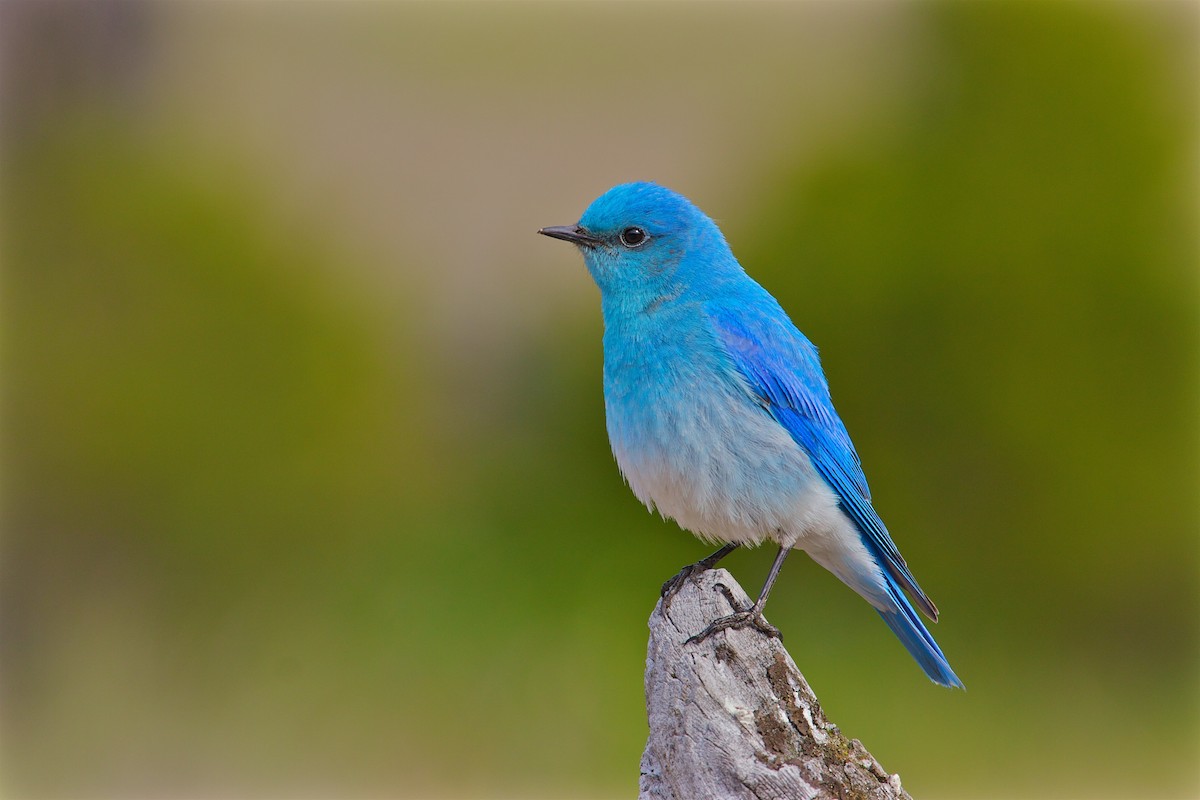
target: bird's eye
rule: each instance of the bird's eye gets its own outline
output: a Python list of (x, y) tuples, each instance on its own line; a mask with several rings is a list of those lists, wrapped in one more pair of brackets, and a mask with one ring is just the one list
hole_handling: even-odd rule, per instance
[(630, 248), (637, 247), (645, 243), (648, 237), (644, 230), (638, 227), (628, 227), (621, 232), (619, 237), (622, 244)]

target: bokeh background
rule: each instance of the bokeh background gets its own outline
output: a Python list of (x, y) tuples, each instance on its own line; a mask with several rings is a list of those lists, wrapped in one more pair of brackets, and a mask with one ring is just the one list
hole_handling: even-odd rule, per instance
[[(610, 459), (602, 419), (599, 297), (572, 248), (534, 235), (539, 226), (574, 222), (593, 196), (625, 179), (654, 179), (685, 192), (721, 223), (739, 257), (817, 344), (885, 520), (944, 617), (935, 632), (969, 691), (933, 687), (864, 603), (804, 557), (788, 563), (768, 610), (830, 715), (921, 798), (1200, 797), (1200, 343), (1197, 241), (1198, 8), (1190, 3), (457, 4), (6, 2), (0, 7), (3, 96), (3, 537), (0, 543), (0, 784), (8, 797), (616, 798), (634, 796), (645, 727), (641, 680), (648, 618), (662, 580), (709, 549), (637, 505)], [(732, 555), (729, 568), (753, 593), (772, 557), (762, 550)]]

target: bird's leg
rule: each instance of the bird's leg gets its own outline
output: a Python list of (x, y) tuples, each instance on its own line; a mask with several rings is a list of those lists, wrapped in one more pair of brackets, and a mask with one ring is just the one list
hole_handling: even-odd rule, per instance
[(699, 643), (718, 631), (734, 628), (752, 626), (774, 638), (782, 638), (778, 629), (768, 623), (762, 615), (762, 611), (772, 587), (777, 578), (785, 558), (790, 551), (791, 547), (781, 546), (757, 600), (748, 610), (738, 612), (715, 620), (702, 631), (688, 639), (686, 643)]
[(687, 565), (678, 573), (664, 583), (661, 589), (661, 597), (668, 602), (681, 587), (686, 580), (693, 576), (713, 568), (718, 562), (738, 547), (738, 543), (728, 543), (707, 557), (693, 564)]

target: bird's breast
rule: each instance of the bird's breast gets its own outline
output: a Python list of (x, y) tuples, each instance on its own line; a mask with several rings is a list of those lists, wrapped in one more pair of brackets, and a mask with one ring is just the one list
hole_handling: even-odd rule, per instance
[(794, 538), (836, 508), (837, 499), (815, 472), (807, 455), (751, 395), (732, 366), (700, 332), (677, 331), (674, 337), (643, 336), (641, 342), (617, 342), (605, 331), (605, 394), (607, 427), (614, 455), (629, 485), (642, 502), (702, 537), (716, 541), (756, 543), (766, 539)]

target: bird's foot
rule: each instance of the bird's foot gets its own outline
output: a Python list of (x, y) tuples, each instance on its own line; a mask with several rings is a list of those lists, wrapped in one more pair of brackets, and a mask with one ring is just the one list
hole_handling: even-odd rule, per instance
[(753, 627), (770, 637), (782, 640), (781, 632), (777, 628), (766, 621), (759, 610), (752, 607), (750, 610), (738, 612), (715, 620), (699, 633), (690, 637), (685, 644), (700, 643), (714, 634), (723, 630)]
[(662, 584), (660, 595), (664, 605), (668, 605), (674, 596), (688, 580), (710, 568), (701, 561), (684, 567), (675, 575)]
[(660, 595), (665, 604), (669, 604), (670, 600), (689, 579), (715, 567), (719, 561), (739, 546), (735, 543), (728, 543), (707, 557), (695, 563), (686, 566), (678, 573), (663, 584)]

